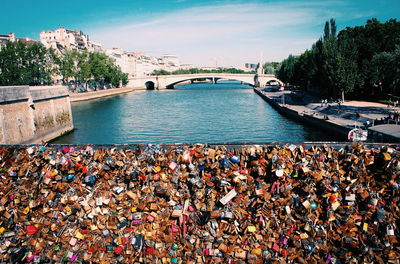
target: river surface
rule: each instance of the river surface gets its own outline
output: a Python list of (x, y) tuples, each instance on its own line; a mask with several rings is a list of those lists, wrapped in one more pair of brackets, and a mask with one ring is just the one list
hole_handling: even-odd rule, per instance
[(291, 120), (281, 115), (253, 91), (252, 87), (235, 82), (225, 82), (220, 84), (200, 83), (177, 86), (174, 90), (150, 91), (137, 91), (126, 94), (83, 102), (72, 103), (72, 108), (75, 131), (52, 142), (60, 144), (122, 144), (145, 143), (194, 143), (198, 142), (217, 143), (243, 143), (278, 142), (338, 141), (339, 139), (316, 128), (307, 126)]

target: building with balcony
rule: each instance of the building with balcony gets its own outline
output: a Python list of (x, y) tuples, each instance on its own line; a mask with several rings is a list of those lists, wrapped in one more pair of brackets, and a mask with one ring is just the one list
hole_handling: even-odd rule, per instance
[(48, 30), (50, 31), (40, 31), (40, 40), (45, 46), (49, 48), (51, 47), (57, 51), (61, 52), (61, 53), (65, 50), (73, 50), (71, 49), (80, 50), (89, 50), (88, 39), (88, 35), (83, 34), (83, 32), (78, 30), (71, 30), (61, 27), (54, 31)]
[(88, 40), (87, 45), (88, 43), (88, 51), (91, 52), (102, 52), (102, 44), (100, 42), (91, 40)]
[(7, 34), (0, 34), (0, 44), (11, 41), (12, 42), (14, 42), (16, 40), (15, 35), (14, 33), (9, 33)]

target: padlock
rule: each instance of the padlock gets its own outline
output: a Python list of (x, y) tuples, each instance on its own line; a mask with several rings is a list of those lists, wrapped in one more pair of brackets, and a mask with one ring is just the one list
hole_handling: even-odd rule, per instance
[(392, 225), (388, 225), (387, 228), (387, 235), (390, 236), (394, 236), (395, 234), (395, 233), (394, 229)]

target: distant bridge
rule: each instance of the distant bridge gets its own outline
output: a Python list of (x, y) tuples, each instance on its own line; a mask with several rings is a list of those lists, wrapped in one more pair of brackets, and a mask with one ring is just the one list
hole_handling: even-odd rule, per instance
[(136, 77), (129, 79), (129, 87), (137, 88), (158, 89), (172, 89), (177, 85), (186, 83), (190, 82), (192, 83), (198, 81), (210, 81), (216, 83), (221, 80), (236, 80), (255, 87), (262, 87), (266, 86), (268, 82), (272, 81), (276, 81), (282, 84), (284, 84), (273, 75), (271, 74), (256, 75), (258, 74), (241, 74), (219, 73), (202, 73), (198, 74), (193, 74), (171, 75), (157, 75)]

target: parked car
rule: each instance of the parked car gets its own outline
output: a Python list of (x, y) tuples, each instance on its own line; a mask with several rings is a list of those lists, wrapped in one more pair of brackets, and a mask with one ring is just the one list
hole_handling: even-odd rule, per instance
[(272, 81), (269, 81), (265, 84), (268, 86), (278, 86), (281, 84), (279, 82), (275, 80), (270, 80)]
[(275, 92), (282, 91), (284, 90), (284, 86), (280, 86), (279, 84), (277, 85), (271, 86), (267, 86), (267, 87), (263, 89), (263, 91), (270, 92)]

